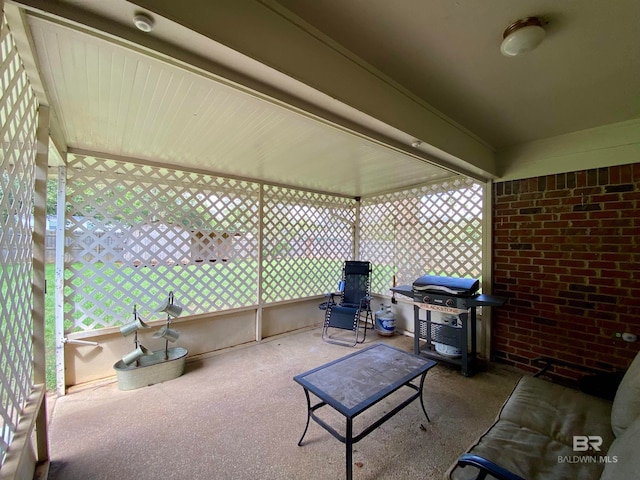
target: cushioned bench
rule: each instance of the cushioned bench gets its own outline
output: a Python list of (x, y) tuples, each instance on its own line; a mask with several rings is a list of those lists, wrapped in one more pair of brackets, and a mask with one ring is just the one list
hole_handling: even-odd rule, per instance
[(500, 411), (495, 422), (446, 473), (445, 478), (452, 480), (484, 479), (516, 480), (520, 479), (533, 480), (589, 480), (640, 479), (640, 352), (634, 360), (620, 383), (613, 402), (530, 376), (525, 376), (520, 380)]

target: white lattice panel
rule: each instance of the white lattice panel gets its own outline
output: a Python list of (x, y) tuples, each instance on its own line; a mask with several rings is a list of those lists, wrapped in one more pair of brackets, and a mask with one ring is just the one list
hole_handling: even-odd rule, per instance
[(89, 330), (119, 324), (129, 316), (135, 302), (143, 315), (148, 315), (164, 302), (169, 291), (173, 291), (176, 299), (191, 314), (201, 313), (257, 304), (258, 214), (259, 184), (175, 170), (75, 155), (70, 157), (68, 166), (65, 265), (65, 297), (67, 330)]
[(33, 353), (31, 319), (32, 295), (32, 243), (31, 224), (35, 170), (35, 142), (37, 103), (18, 55), (14, 42), (3, 16), (0, 37), (0, 261), (0, 291), (2, 295), (0, 307), (0, 397), (2, 402), (0, 413), (0, 463), (3, 463), (17, 425), (24, 404), (33, 384)]
[(272, 186), (265, 186), (263, 205), (263, 296), (262, 301), (266, 303), (322, 294), (335, 289), (341, 277), (343, 262), (353, 258), (354, 226), (355, 218), (355, 200)]
[(409, 190), (362, 199), (360, 222), (360, 259), (372, 261), (373, 265), (372, 292), (389, 296), (395, 273), (397, 285), (410, 284), (418, 277), (425, 274), (461, 277), (482, 278), (482, 231), (483, 185), (461, 177), (446, 182)]

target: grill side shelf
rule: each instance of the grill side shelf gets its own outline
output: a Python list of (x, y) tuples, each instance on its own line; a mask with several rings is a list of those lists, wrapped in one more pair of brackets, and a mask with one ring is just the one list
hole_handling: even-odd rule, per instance
[(506, 297), (489, 295), (482, 294), (475, 297), (470, 298), (466, 301), (469, 307), (478, 306), (503, 306), (507, 299)]
[[(474, 297), (467, 297), (465, 300), (468, 307), (487, 306), (503, 306), (507, 299), (506, 297), (483, 294), (479, 295)], [(392, 292), (400, 294), (410, 298), (414, 300), (414, 293), (412, 285), (401, 285), (390, 289)]]
[(413, 299), (414, 295), (413, 293), (412, 286), (410, 285), (402, 285), (400, 286), (394, 287), (390, 289), (391, 291), (408, 297), (412, 299)]

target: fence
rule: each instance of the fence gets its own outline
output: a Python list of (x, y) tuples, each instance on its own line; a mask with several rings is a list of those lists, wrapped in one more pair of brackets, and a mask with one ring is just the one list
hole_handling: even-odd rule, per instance
[(0, 100), (0, 205), (0, 290), (3, 300), (0, 304), (0, 400), (0, 464), (4, 464), (7, 452), (14, 439), (24, 407), (33, 388), (33, 338), (31, 324), (32, 290), (32, 246), (31, 223), (35, 176), (35, 169), (37, 114), (37, 103), (20, 59), (14, 42), (3, 15), (0, 27)]
[[(373, 262), (372, 292), (388, 296), (394, 277), (400, 282), (409, 283), (422, 274), (481, 277), (482, 185), (460, 176), (441, 183), (363, 199), (360, 203), (352, 199), (245, 181), (70, 154), (68, 167), (65, 263), (65, 320), (71, 331), (90, 330), (119, 324), (129, 315), (135, 303), (140, 310), (152, 311), (160, 305), (168, 290), (173, 290), (190, 313), (197, 314), (321, 295), (333, 287), (340, 275), (343, 260), (353, 258), (356, 227), (360, 229), (359, 257)], [(360, 207), (360, 226), (354, 224)]]

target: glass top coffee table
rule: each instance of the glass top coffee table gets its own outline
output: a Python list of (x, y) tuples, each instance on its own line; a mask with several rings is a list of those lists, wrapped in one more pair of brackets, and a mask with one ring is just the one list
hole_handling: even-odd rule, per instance
[[(437, 362), (401, 350), (383, 343), (377, 343), (346, 356), (301, 374), (295, 376), (293, 380), (303, 386), (307, 401), (307, 420), (305, 429), (298, 443), (300, 447), (309, 426), (309, 419), (313, 420), (346, 445), (346, 479), (352, 480), (352, 445), (359, 441), (419, 397), (425, 417), (429, 420), (423, 401), (422, 394), (426, 374)], [(408, 387), (415, 392), (354, 437), (352, 419), (402, 387)], [(345, 417), (346, 427), (344, 436), (316, 415), (315, 411), (328, 404)], [(311, 405), (309, 391), (321, 400), (317, 404)], [(419, 386), (410, 383), (421, 375)]]

